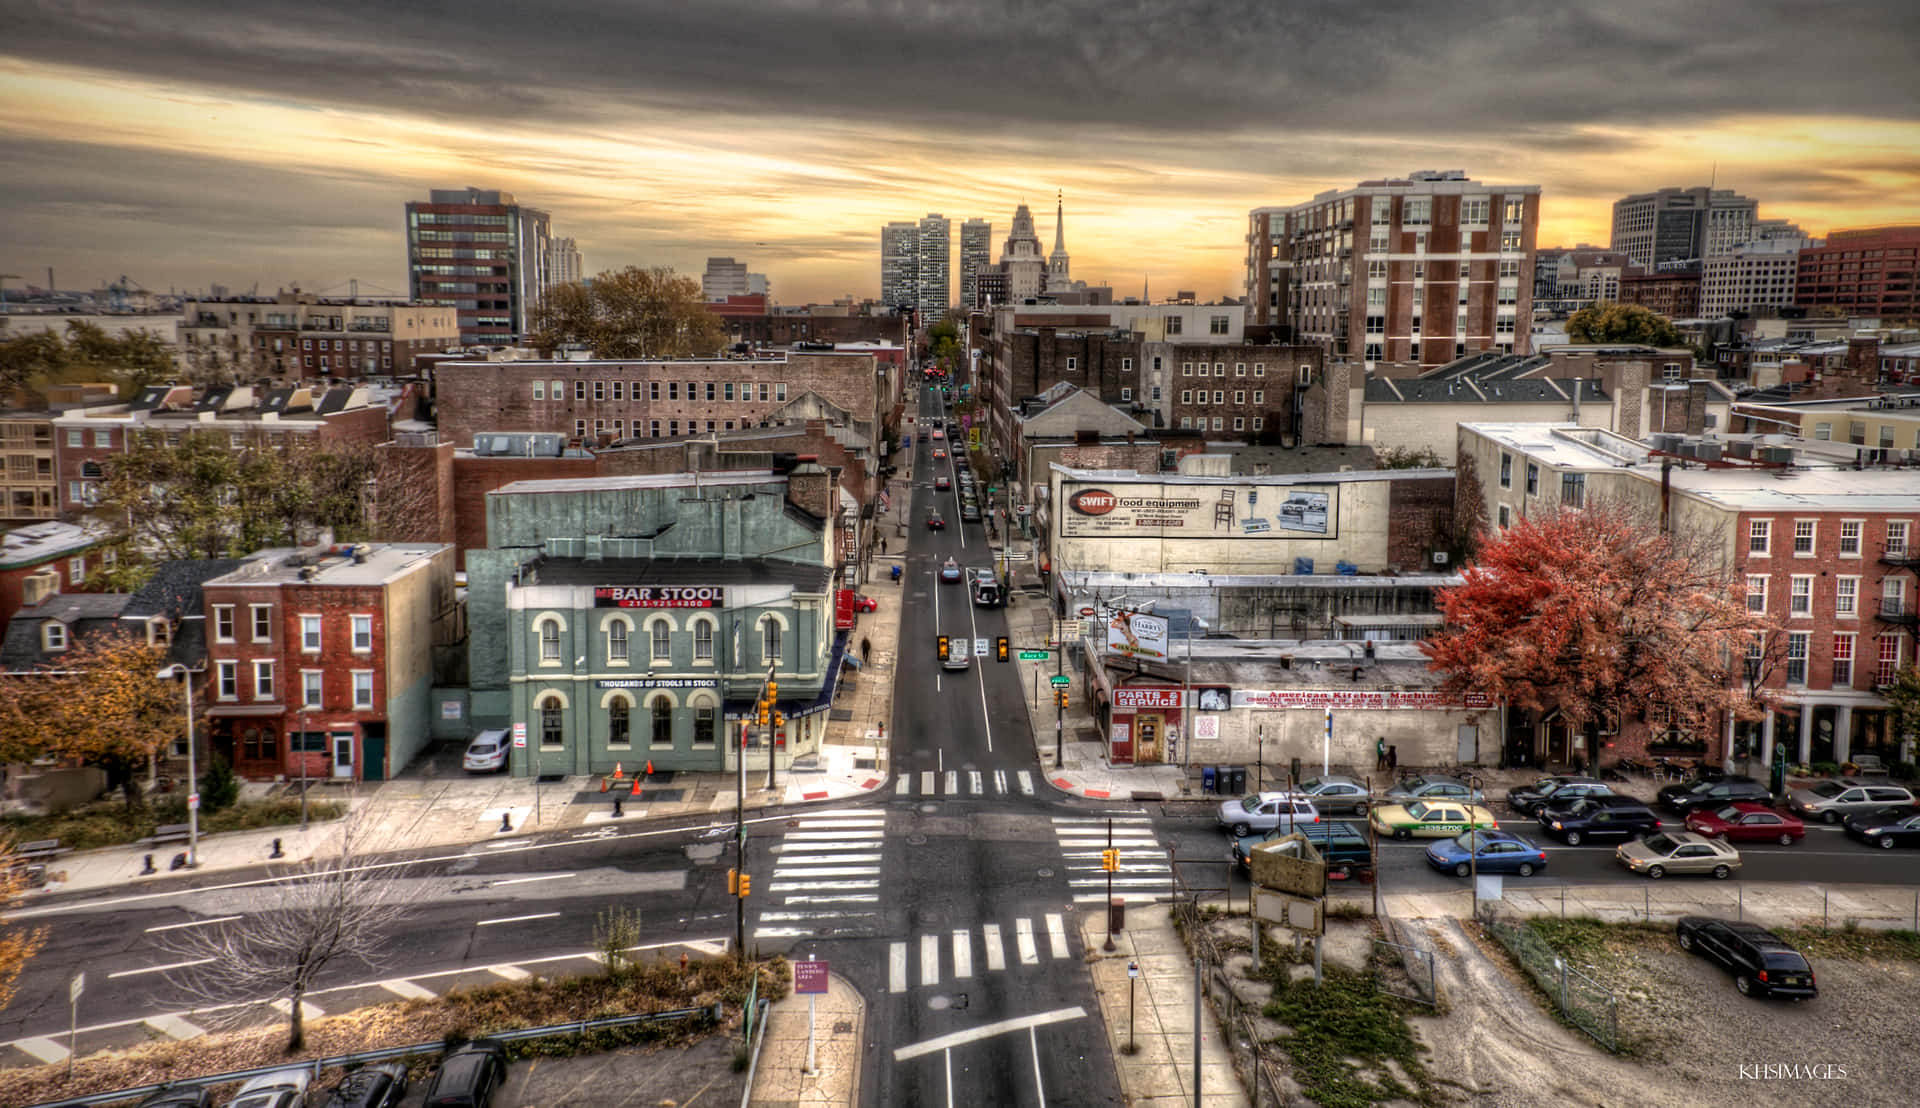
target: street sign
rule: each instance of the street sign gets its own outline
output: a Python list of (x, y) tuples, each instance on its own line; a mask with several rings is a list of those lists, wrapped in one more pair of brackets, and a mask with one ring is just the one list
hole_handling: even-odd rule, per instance
[(1044, 661), (1050, 658), (1052, 652), (1048, 650), (1032, 650), (1024, 649), (1019, 651), (1017, 656), (1020, 661)]
[(527, 725), (523, 722), (515, 722), (514, 727), (514, 748), (524, 750), (527, 746)]
[(75, 1003), (84, 992), (85, 982), (85, 975), (82, 971), (77, 973), (69, 984), (70, 1004)]
[(984, 658), (988, 655), (990, 647), (988, 639), (984, 638), (975, 638), (973, 641), (973, 652), (976, 657)]
[(805, 960), (794, 962), (795, 993), (800, 995), (815, 994), (824, 994), (828, 992), (828, 962), (824, 960)]
[(1137, 962), (1129, 962), (1128, 967), (1128, 978), (1138, 978), (1140, 975), (1140, 970)]
[(1072, 677), (1065, 675), (1056, 675), (1049, 678), (1051, 686), (1059, 688), (1069, 687), (1072, 682)]
[(197, 811), (200, 807), (200, 796), (197, 792), (189, 795), (188, 800), (188, 806), (190, 811)]

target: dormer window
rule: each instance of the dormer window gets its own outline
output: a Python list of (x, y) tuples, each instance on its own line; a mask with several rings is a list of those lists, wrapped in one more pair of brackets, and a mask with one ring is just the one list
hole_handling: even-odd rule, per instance
[(149, 646), (171, 646), (171, 627), (169, 621), (163, 616), (154, 616), (147, 621), (147, 640)]
[(68, 648), (70, 641), (69, 631), (66, 625), (58, 621), (50, 620), (42, 624), (42, 648), (47, 653), (63, 652)]

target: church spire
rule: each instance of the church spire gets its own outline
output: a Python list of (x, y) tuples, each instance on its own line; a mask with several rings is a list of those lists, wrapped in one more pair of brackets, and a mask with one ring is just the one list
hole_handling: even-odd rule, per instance
[(1047, 270), (1050, 288), (1065, 288), (1068, 282), (1070, 259), (1064, 244), (1064, 216), (1063, 191), (1057, 194), (1056, 221), (1056, 234), (1054, 247), (1048, 259)]

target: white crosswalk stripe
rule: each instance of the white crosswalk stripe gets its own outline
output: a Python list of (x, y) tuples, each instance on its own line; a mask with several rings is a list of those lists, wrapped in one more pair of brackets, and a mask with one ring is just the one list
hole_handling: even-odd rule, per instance
[(1031, 922), (1025, 918), (1016, 920), (1016, 945), (1021, 965), (1038, 965), (1038, 957)]
[(1021, 795), (1033, 796), (1034, 788), (1032, 777), (1029, 771), (1022, 770), (1015, 773)]
[(953, 976), (957, 979), (972, 978), (972, 954), (970, 932), (965, 929), (955, 929), (952, 933), (952, 944)]
[[(914, 987), (933, 987), (949, 981), (956, 983), (975, 979), (977, 966), (982, 963), (987, 974), (1007, 972), (1009, 966), (1002, 924), (995, 922), (982, 924), (977, 928), (953, 928), (943, 932), (932, 932), (888, 944), (887, 991), (898, 994)], [(1063, 913), (1047, 913), (1039, 920), (1024, 916), (1013, 921), (1017, 967), (1038, 967), (1045, 962), (1071, 959), (1072, 953)], [(918, 971), (912, 967), (917, 946)], [(979, 945), (978, 958), (974, 944), (977, 929)], [(1045, 945), (1040, 940), (1044, 929)]]
[(1008, 790), (1008, 784), (1006, 771), (1002, 770), (994, 770), (995, 789), (996, 793), (1004, 795)]
[(1032, 771), (996, 769), (989, 772), (981, 770), (904, 772), (897, 775), (894, 793), (903, 796), (980, 796), (1034, 795), (1035, 785)]
[(971, 771), (969, 774), (969, 790), (972, 795), (984, 795), (985, 791), (983, 783), (983, 774), (979, 771)]
[(988, 972), (996, 972), (1005, 970), (1005, 954), (999, 925), (990, 923), (983, 926), (983, 940)]
[(755, 941), (871, 935), (880, 922), (881, 842), (885, 834), (886, 813), (848, 808), (804, 815), (770, 850), (774, 870), (757, 881), (759, 897), (753, 934)]
[[(1172, 897), (1172, 870), (1168, 854), (1157, 839), (1149, 817), (1137, 814), (1123, 814), (1114, 816), (1056, 817), (1052, 820), (1075, 904), (1105, 904), (1111, 887), (1113, 897), (1131, 903), (1149, 903)], [(1110, 846), (1119, 852), (1120, 869), (1109, 876), (1102, 866), (1102, 852)]]

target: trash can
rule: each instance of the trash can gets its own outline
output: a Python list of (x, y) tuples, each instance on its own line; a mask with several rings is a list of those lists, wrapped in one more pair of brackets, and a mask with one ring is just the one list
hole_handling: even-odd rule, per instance
[(1125, 899), (1121, 896), (1115, 896), (1110, 899), (1109, 906), (1108, 931), (1110, 935), (1125, 932)]
[(1210, 765), (1202, 767), (1202, 778), (1203, 792), (1212, 793), (1216, 791), (1216, 768)]
[(1247, 778), (1246, 767), (1243, 765), (1232, 767), (1232, 782), (1231, 791), (1235, 794), (1242, 794), (1246, 793)]

